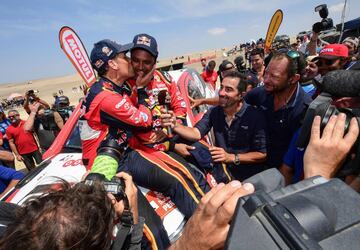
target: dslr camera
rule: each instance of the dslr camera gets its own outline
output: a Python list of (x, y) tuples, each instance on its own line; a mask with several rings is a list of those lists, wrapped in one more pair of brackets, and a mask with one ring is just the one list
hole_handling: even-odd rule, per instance
[(26, 95), (28, 98), (30, 104), (31, 104), (39, 100), (39, 97), (37, 97), (34, 90), (28, 90), (26, 93)]
[(286, 187), (283, 186), (283, 176), (275, 169), (270, 169), (253, 176), (244, 182), (254, 184), (256, 192), (252, 194), (239, 199), (231, 224), (225, 247), (225, 249), (265, 249), (269, 250), (288, 249), (358, 249), (360, 242), (360, 198), (359, 194), (339, 179), (326, 180), (325, 178), (317, 176)]
[[(355, 116), (360, 126), (360, 109), (357, 107), (337, 108), (333, 103), (336, 98), (340, 97), (353, 97), (357, 98), (360, 94), (360, 88), (358, 83), (360, 78), (360, 72), (349, 70), (339, 70), (335, 71), (332, 71), (326, 74), (318, 84), (318, 88), (324, 90), (310, 105), (305, 115), (299, 136), (296, 146), (300, 149), (305, 149), (309, 142), (312, 124), (315, 116), (321, 116), (321, 122), (320, 129), (322, 133), (331, 116), (341, 113), (346, 113), (346, 120), (345, 133), (347, 133), (351, 119)], [(354, 146), (355, 150), (355, 158), (350, 155), (336, 175), (337, 177), (342, 178), (348, 175), (354, 174), (358, 174), (360, 169), (360, 140), (358, 139)]]
[(89, 185), (93, 185), (95, 182), (99, 182), (103, 185), (105, 190), (107, 193), (111, 193), (116, 199), (118, 201), (124, 200), (125, 204), (129, 202), (126, 202), (127, 198), (125, 191), (125, 182), (123, 178), (118, 178), (120, 177), (115, 176), (109, 181), (106, 180), (104, 175), (103, 174), (95, 173), (89, 173), (85, 180), (85, 184)]
[(319, 12), (319, 14), (322, 19), (320, 22), (316, 22), (313, 26), (313, 32), (319, 33), (319, 32), (333, 28), (333, 20), (330, 18), (328, 18), (328, 13), (329, 15), (328, 9), (326, 4), (323, 4), (316, 7), (315, 8), (315, 12)]

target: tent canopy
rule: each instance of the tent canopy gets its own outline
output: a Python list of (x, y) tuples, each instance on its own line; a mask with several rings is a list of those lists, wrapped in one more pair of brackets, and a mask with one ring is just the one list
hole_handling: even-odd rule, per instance
[(24, 98), (24, 96), (18, 93), (12, 93), (12, 95), (11, 93), (7, 99), (9, 101), (13, 100), (14, 99), (19, 99)]

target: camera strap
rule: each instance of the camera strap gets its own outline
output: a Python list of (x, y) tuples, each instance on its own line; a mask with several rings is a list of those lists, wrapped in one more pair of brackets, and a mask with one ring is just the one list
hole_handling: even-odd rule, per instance
[(128, 236), (130, 236), (133, 230), (134, 221), (133, 219), (133, 215), (130, 209), (129, 204), (127, 197), (125, 197), (124, 200), (124, 210), (121, 216), (117, 234), (115, 239), (112, 245), (112, 249), (115, 250), (122, 249), (126, 241)]

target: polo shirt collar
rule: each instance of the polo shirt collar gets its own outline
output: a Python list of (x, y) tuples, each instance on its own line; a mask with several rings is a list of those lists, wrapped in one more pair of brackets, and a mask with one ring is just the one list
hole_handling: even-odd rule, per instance
[(296, 104), (301, 96), (300, 89), (301, 88), (298, 82), (297, 85), (296, 94), (292, 96), (289, 102), (291, 102), (288, 105), (288, 107), (292, 107), (293, 108)]
[[(297, 88), (294, 96), (294, 93), (286, 106), (281, 108), (280, 110), (285, 108), (285, 107), (289, 108), (290, 107), (292, 108), (296, 106), (297, 103), (301, 98), (303, 94), (300, 89), (301, 89), (301, 87), (299, 83), (297, 83)], [(272, 93), (268, 92), (266, 93), (267, 95), (266, 102), (271, 103), (271, 106), (273, 109), (274, 105), (274, 97)]]
[(240, 118), (245, 112), (249, 105), (250, 104), (248, 104), (244, 101), (243, 100), (243, 104), (241, 108), (235, 115), (235, 116)]

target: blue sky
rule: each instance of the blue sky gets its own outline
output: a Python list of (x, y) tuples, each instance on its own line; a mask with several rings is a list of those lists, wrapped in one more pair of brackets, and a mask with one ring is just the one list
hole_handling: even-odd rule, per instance
[[(59, 76), (77, 73), (60, 48), (58, 40), (58, 30), (65, 25), (70, 26), (79, 34), (89, 53), (94, 43), (99, 40), (109, 38), (122, 43), (130, 42), (136, 33), (147, 33), (152, 35), (157, 39), (161, 58), (210, 49), (231, 46), (238, 43), (265, 36), (270, 19), (275, 10), (279, 8), (284, 11), (284, 19), (278, 33), (293, 35), (300, 31), (310, 29), (313, 23), (320, 20), (318, 13), (314, 13), (314, 6), (324, 3), (328, 4), (330, 15), (336, 24), (340, 22), (343, 0), (320, 1), (312, 0), (193, 0), (176, 1), (162, 0), (119, 0), (115, 1), (71, 0), (34, 0), (26, 1), (12, 0), (2, 2), (0, 6), (0, 83), (18, 82), (42, 78)], [(359, 16), (360, 0), (349, 0), (346, 15), (346, 21)]]

